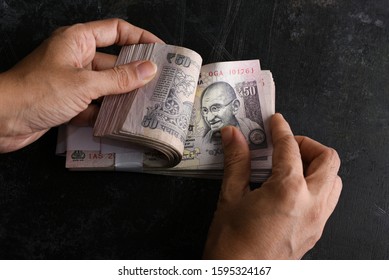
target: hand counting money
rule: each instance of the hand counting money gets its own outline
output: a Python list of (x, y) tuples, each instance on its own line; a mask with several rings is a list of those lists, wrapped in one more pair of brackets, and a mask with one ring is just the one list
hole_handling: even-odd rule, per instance
[[(275, 88), (271, 72), (261, 70), (259, 60), (219, 62), (201, 66), (202, 60), (199, 54), (187, 48), (155, 43), (126, 46), (122, 48), (117, 61), (117, 65), (139, 60), (150, 60), (157, 64), (158, 70), (156, 78), (145, 86), (130, 93), (105, 97), (93, 131), (89, 128), (81, 128), (69, 127), (65, 130), (72, 130), (71, 138), (61, 140), (66, 142), (66, 167), (73, 170), (83, 170), (104, 169), (153, 173), (169, 175), (214, 178), (220, 178), (223, 173), (223, 152), (220, 134), (221, 127), (232, 125), (238, 127), (245, 137), (250, 150), (252, 163), (252, 181), (263, 181), (269, 176), (271, 167), (272, 144), (269, 129), (269, 121), (275, 110)], [(90, 145), (83, 143), (90, 141)]]

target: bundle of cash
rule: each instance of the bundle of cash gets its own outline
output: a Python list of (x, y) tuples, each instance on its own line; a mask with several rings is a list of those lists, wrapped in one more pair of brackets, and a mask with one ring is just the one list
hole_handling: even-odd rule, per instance
[(147, 85), (130, 93), (105, 97), (94, 128), (68, 126), (60, 128), (57, 151), (66, 153), (66, 168), (73, 170), (108, 170), (142, 172), (169, 175), (208, 178), (221, 178), (223, 174), (223, 152), (220, 131), (222, 127), (229, 125), (238, 127), (246, 138), (251, 153), (251, 180), (258, 183), (267, 179), (271, 171), (272, 144), (268, 121), (275, 111), (275, 88), (271, 72), (261, 69), (259, 60), (219, 62), (201, 66), (202, 59), (195, 51), (180, 47), (155, 43), (157, 44), (143, 44), (123, 47), (118, 57), (117, 64), (122, 64), (138, 60), (150, 60), (158, 65), (157, 76)]

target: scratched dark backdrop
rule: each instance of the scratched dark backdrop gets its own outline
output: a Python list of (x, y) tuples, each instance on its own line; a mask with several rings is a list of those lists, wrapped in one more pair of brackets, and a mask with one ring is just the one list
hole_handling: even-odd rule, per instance
[[(263, 69), (270, 69), (273, 73), (277, 90), (276, 107), (289, 121), (295, 133), (308, 135), (338, 150), (342, 160), (341, 176), (345, 185), (339, 203), (316, 247), (305, 255), (304, 259), (389, 259), (389, 154), (387, 146), (389, 139), (389, 4), (388, 0), (354, 1), (314, 0), (287, 1), (275, 0), (182, 1), (140, 0), (125, 1), (111, 0), (68, 1), (48, 0), (30, 1), (0, 0), (0, 69), (5, 72), (38, 45), (57, 27), (74, 23), (112, 17), (120, 17), (151, 31), (169, 43), (183, 45), (197, 50), (207, 62), (259, 58)], [(0, 258), (7, 259), (195, 259), (200, 258), (218, 195), (220, 181), (215, 181), (122, 173), (71, 173), (64, 169), (64, 159), (54, 156), (57, 130), (53, 129), (37, 142), (17, 152), (0, 155)], [(115, 47), (106, 51), (115, 52)]]

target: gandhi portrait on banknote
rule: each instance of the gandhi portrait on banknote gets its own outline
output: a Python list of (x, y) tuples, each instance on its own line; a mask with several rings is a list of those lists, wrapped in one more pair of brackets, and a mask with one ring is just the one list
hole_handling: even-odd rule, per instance
[(201, 98), (201, 114), (208, 127), (203, 137), (203, 141), (209, 143), (220, 142), (221, 138), (221, 134), (220, 131), (222, 127), (230, 125), (238, 127), (245, 137), (248, 143), (259, 145), (265, 140), (265, 131), (259, 124), (246, 117), (240, 117), (237, 115), (240, 109), (241, 103), (237, 96), (233, 87), (229, 83), (220, 81), (210, 84), (203, 92)]

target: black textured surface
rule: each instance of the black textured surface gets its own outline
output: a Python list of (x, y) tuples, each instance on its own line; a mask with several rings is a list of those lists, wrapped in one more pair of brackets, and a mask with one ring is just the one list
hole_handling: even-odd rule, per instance
[[(304, 258), (309, 259), (389, 259), (389, 184), (388, 180), (389, 156), (387, 145), (389, 138), (389, 4), (388, 0), (352, 1), (318, 0), (283, 1), (269, 0), (233, 1), (123, 0), (55, 1), (51, 0), (29, 1), (0, 0), (0, 71), (9, 69), (31, 51), (57, 27), (101, 18), (120, 17), (151, 31), (170, 44), (178, 44), (197, 50), (203, 57), (205, 62), (260, 58), (263, 69), (270, 69), (273, 73), (277, 88), (276, 109), (287, 118), (296, 134), (307, 135), (337, 149), (342, 160), (341, 175), (344, 187), (338, 206), (328, 222), (321, 240)], [(64, 159), (54, 156), (57, 130), (53, 129), (37, 142), (17, 152), (0, 155), (0, 259), (191, 259), (200, 258), (207, 231), (216, 203), (220, 182), (215, 181), (124, 173), (95, 172), (81, 173), (68, 172), (64, 167)]]

